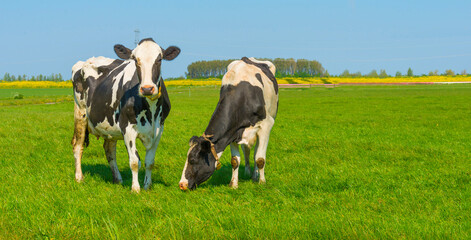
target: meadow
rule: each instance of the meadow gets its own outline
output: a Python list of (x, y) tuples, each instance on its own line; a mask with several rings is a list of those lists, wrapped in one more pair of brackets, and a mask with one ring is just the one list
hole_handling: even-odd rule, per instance
[[(74, 181), (74, 161), (70, 142), (73, 132), (73, 112), (72, 89), (0, 89), (0, 239), (151, 239), (155, 238), (172, 239), (317, 239), (467, 239), (471, 238), (471, 84), (454, 85), (382, 86), (343, 86), (332, 88), (280, 89), (279, 112), (272, 132), (268, 149), (266, 171), (267, 184), (260, 185), (244, 175), (243, 160), (241, 164), (239, 188), (235, 190), (228, 187), (231, 176), (230, 152), (227, 148), (221, 159), (222, 167), (211, 179), (192, 192), (181, 192), (178, 187), (191, 136), (202, 134), (218, 101), (219, 91), (218, 87), (168, 87), (172, 106), (157, 153), (152, 190), (131, 194), (131, 174), (123, 141), (118, 142), (117, 159), (124, 181), (123, 185), (114, 185), (102, 146), (103, 141), (90, 136), (90, 145), (83, 153), (84, 182), (79, 184)], [(25, 99), (10, 99), (17, 92), (23, 93)], [(141, 169), (139, 175), (142, 184), (145, 169)]]

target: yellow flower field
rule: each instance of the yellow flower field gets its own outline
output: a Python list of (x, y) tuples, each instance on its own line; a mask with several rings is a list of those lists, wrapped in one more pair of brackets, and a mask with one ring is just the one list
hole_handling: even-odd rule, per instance
[(57, 82), (49, 81), (18, 81), (6, 82), (0, 81), (0, 89), (12, 89), (19, 88), (17, 89), (26, 88), (71, 88), (72, 86), (72, 82), (70, 81)]
[[(278, 78), (277, 80), (279, 84), (319, 84), (332, 83), (336, 84), (343, 83), (400, 83), (423, 82), (471, 82), (471, 76), (431, 76), (409, 77), (398, 77), (376, 78), (368, 78), (364, 77), (354, 78), (329, 77), (323, 78), (316, 77), (308, 78), (300, 78), (294, 77)], [(31, 88), (72, 88), (72, 82), (70, 81), (59, 82), (45, 81), (22, 81), (4, 82), (0, 81), (0, 89)], [(221, 79), (213, 78), (207, 79), (192, 79), (170, 80), (165, 80), (166, 86), (208, 86), (221, 85)]]
[(317, 77), (309, 78), (294, 78), (290, 77), (277, 79), (279, 84), (317, 84), (332, 83), (336, 84), (341, 83), (400, 83), (423, 82), (471, 82), (471, 76), (421, 76), (419, 77), (398, 77), (376, 78), (363, 77), (353, 78), (334, 77), (322, 78)]

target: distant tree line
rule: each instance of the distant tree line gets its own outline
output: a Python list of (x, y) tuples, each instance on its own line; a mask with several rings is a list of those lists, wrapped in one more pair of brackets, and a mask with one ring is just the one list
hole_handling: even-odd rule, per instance
[[(298, 59), (296, 60), (292, 58), (287, 59), (279, 58), (274, 59), (258, 58), (260, 60), (267, 60), (272, 62), (276, 67), (276, 77), (300, 77), (323, 76), (327, 73), (328, 74), (319, 62), (315, 60)], [(187, 68), (186, 77), (190, 79), (193, 78), (204, 78), (215, 77), (220, 78), (226, 73), (227, 67), (234, 59), (230, 59), (228, 60), (197, 61), (190, 64)]]
[(8, 74), (10, 73), (5, 73), (2, 79), (0, 80), (9, 82), (10, 81), (52, 81), (57, 82), (64, 81), (64, 80), (61, 74), (54, 74), (48, 75), (50, 76), (40, 74), (36, 76), (32, 76), (20, 75), (17, 76), (13, 75)]
[[(332, 76), (322, 66), (318, 61), (302, 59), (295, 60), (291, 58), (287, 59), (275, 58), (277, 59), (259, 59), (262, 60), (268, 60), (274, 63), (276, 67), (276, 77), (311, 77), (313, 76), (328, 77)], [(225, 73), (229, 64), (235, 60), (231, 59), (229, 60), (197, 61), (190, 64), (187, 69), (186, 78), (190, 79), (195, 78), (208, 78), (212, 77), (221, 78)], [(0, 81), (50, 81), (59, 82), (64, 81), (63, 77), (60, 73), (56, 74), (44, 75), (40, 74), (36, 76), (17, 75), (17, 76), (6, 73)], [(337, 77), (366, 77), (379, 78), (392, 77), (382, 68), (379, 73), (374, 69), (367, 74), (361, 74), (361, 72), (349, 72), (349, 70), (344, 71)], [(459, 74), (448, 68), (444, 73), (439, 73), (438, 70), (430, 71), (428, 76), (444, 76), (469, 75), (465, 69)], [(406, 76), (410, 77), (415, 76), (412, 69), (410, 67), (404, 76), (400, 71), (395, 72), (395, 77), (399, 77)], [(166, 78), (167, 80), (174, 79), (182, 79), (183, 77), (177, 78)], [(423, 74), (419, 76), (427, 76), (426, 74)]]
[[(362, 77), (381, 78), (392, 77), (391, 75), (387, 74), (385, 70), (383, 69), (382, 68), (378, 74), (377, 70), (373, 69), (372, 71), (367, 74), (362, 74), (358, 71), (359, 72), (350, 73), (349, 70), (345, 70), (337, 77), (354, 77), (352, 78), (358, 77)], [(430, 71), (428, 75), (429, 76), (453, 76), (457, 75), (453, 70), (449, 69), (448, 69), (444, 72), (440, 74), (438, 70)], [(410, 67), (408, 69), (405, 75), (404, 75), (399, 71), (396, 72), (395, 77), (400, 77), (405, 76), (409, 77), (418, 76), (420, 75), (414, 75), (413, 71)], [(468, 73), (464, 69), (459, 75), (468, 75)], [(423, 74), (419, 76), (428, 76), (425, 74)]]

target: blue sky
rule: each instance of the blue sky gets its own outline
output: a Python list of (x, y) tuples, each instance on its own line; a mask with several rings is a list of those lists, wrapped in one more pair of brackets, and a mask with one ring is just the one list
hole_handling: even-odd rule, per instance
[(417, 75), (437, 69), (442, 73), (446, 69), (471, 72), (471, 1), (464, 0), (438, 1), (368, 1), (350, 0), (328, 1), (273, 0), (267, 1), (206, 1), (24, 1), (4, 1), (0, 6), (1, 51), (0, 66), (0, 78), (4, 73), (33, 75), (59, 73), (70, 79), (71, 66), (77, 61), (96, 56), (116, 57), (113, 51), (113, 45), (119, 43), (132, 48), (134, 44), (134, 29), (140, 29), (140, 38), (151, 37), (164, 48), (173, 45), (179, 46), (183, 52), (175, 60), (163, 63), (163, 77), (176, 77), (184, 75), (187, 65), (194, 61), (248, 57), (287, 58), (318, 60), (332, 74), (339, 74), (346, 69), (352, 72), (368, 73), (373, 69), (384, 69), (393, 76), (397, 70), (405, 73), (410, 66)]

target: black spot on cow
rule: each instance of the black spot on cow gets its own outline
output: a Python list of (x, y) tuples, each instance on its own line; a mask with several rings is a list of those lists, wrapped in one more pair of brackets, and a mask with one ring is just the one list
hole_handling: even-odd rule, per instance
[(156, 83), (157, 88), (159, 88), (159, 82), (161, 71), (161, 64), (162, 56), (160, 53), (156, 59), (156, 62), (153, 64), (152, 69), (152, 80), (155, 85)]
[(110, 64), (108, 65), (99, 66), (98, 69), (97, 68), (99, 74), (103, 74), (106, 75), (114, 69), (116, 68), (124, 62), (123, 60), (117, 59)]
[(241, 60), (245, 62), (246, 64), (250, 64), (255, 66), (261, 69), (264, 74), (271, 80), (274, 86), (275, 92), (277, 95), (278, 93), (278, 85), (275, 77), (271, 71), (269, 69), (268, 65), (261, 63), (257, 63), (252, 61), (246, 57), (243, 57)]
[(140, 161), (140, 157), (137, 150), (136, 149), (135, 154), (136, 156), (139, 161)]
[(208, 125), (205, 131), (205, 135), (213, 135), (212, 141), (215, 145), (216, 152), (221, 152), (232, 142), (237, 142), (241, 140), (243, 131), (248, 127), (252, 126), (266, 118), (265, 103), (262, 88), (251, 85), (249, 82), (242, 81), (237, 85), (226, 85), (221, 88), (219, 101)]
[(76, 71), (74, 75), (73, 76), (73, 88), (75, 92), (80, 93), (80, 100), (83, 100), (84, 96), (85, 98), (84, 94), (88, 89), (88, 84), (83, 77), (83, 75), (81, 69), (77, 71)]
[(144, 117), (141, 117), (140, 121), (142, 126), (144, 126), (146, 123), (146, 121)]
[(165, 121), (165, 120), (168, 116), (171, 108), (171, 106), (167, 90), (165, 85), (163, 81), (162, 80), (160, 84), (161, 88), (161, 95), (158, 100), (157, 105), (157, 111), (155, 112), (154, 119), (157, 119), (159, 112), (160, 107), (162, 107), (161, 117), (160, 124), (163, 125)]
[(155, 41), (151, 38), (144, 38), (146, 39), (142, 39), (138, 44), (139, 45), (143, 43), (143, 42), (150, 41), (155, 43)]
[(86, 128), (85, 133), (84, 146), (87, 147), (89, 146), (89, 132), (88, 128)]
[(255, 76), (257, 79), (262, 85), (263, 86), (264, 86), (261, 76), (259, 73), (256, 73)]
[(131, 149), (133, 146), (133, 142), (131, 141), (129, 141), (129, 145)]

